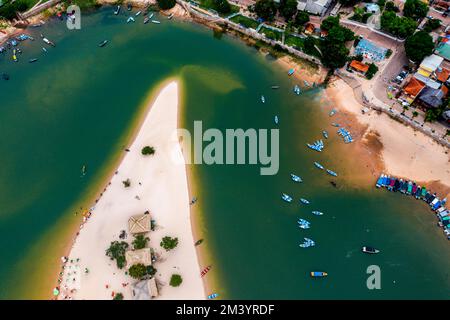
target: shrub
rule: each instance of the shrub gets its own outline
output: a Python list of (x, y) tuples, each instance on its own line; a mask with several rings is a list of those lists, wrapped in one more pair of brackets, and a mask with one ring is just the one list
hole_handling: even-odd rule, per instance
[(168, 236), (165, 236), (160, 243), (160, 246), (164, 248), (167, 251), (169, 251), (175, 248), (178, 244), (178, 238), (172, 238)]
[(146, 274), (147, 276), (147, 267), (144, 265), (140, 263), (139, 263), (131, 266), (128, 271), (130, 276), (135, 279), (142, 279)]
[(131, 183), (130, 179), (129, 179), (122, 181), (122, 182), (125, 188), (130, 187)]
[(170, 286), (175, 287), (176, 287), (180, 286), (183, 280), (182, 279), (181, 275), (177, 274), (173, 274), (171, 277), (170, 282)]
[(129, 246), (127, 242), (122, 241), (120, 242), (116, 241), (112, 241), (114, 242), (111, 242), (110, 246), (106, 251), (106, 255), (112, 260), (116, 260), (117, 268), (121, 269), (125, 266), (126, 262), (125, 255), (126, 250)]
[(142, 155), (152, 155), (156, 152), (155, 151), (154, 147), (149, 146), (145, 146), (141, 151)]
[(123, 300), (123, 298), (124, 298), (122, 293), (116, 293), (113, 299), (114, 300)]
[(144, 237), (144, 235), (140, 235), (142, 234), (135, 236), (135, 238), (132, 243), (133, 244), (133, 248), (136, 250), (145, 248), (147, 243), (150, 239), (148, 237)]
[(368, 79), (372, 79), (374, 75), (375, 75), (378, 70), (378, 67), (373, 63), (372, 62), (369, 66), (369, 68), (366, 74), (366, 78)]

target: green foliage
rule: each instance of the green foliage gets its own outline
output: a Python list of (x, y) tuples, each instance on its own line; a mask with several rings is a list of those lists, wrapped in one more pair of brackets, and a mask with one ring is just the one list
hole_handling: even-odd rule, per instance
[(293, 17), (297, 12), (297, 0), (282, 0), (280, 1), (279, 12), (285, 19), (287, 21), (291, 20)]
[[(328, 30), (328, 34), (322, 42), (320, 47), (322, 54), (322, 63), (329, 68), (333, 70), (334, 69), (343, 67), (347, 61), (347, 58), (349, 53), (349, 49), (345, 46), (345, 42), (349, 41), (354, 39), (354, 34), (351, 30), (341, 26), (339, 24), (335, 25), (334, 22), (336, 20), (330, 20), (331, 24), (327, 25), (327, 27), (334, 25)], [(329, 16), (324, 22), (330, 18)]]
[(130, 187), (131, 183), (130, 179), (129, 178), (126, 180), (122, 181), (123, 184), (125, 188), (126, 188)]
[(149, 146), (145, 146), (141, 151), (142, 155), (152, 155), (156, 152), (155, 151), (154, 147)]
[(131, 277), (135, 279), (141, 279), (145, 276), (147, 275), (147, 270), (146, 266), (140, 263), (132, 265), (129, 269), (128, 272)]
[(162, 10), (166, 10), (170, 9), (174, 7), (176, 3), (176, 0), (157, 0), (158, 5)]
[(340, 26), (339, 25), (339, 16), (330, 16), (328, 17), (322, 21), (321, 28), (323, 30), (324, 30), (328, 31), (334, 27)]
[(429, 9), (427, 5), (423, 2), (420, 0), (406, 0), (405, 5), (404, 3), (403, 13), (405, 17), (407, 17), (411, 18), (415, 20), (422, 18), (426, 16)]
[(126, 242), (122, 241), (120, 242), (116, 241), (112, 241), (114, 242), (111, 242), (110, 246), (106, 251), (106, 255), (112, 260), (116, 260), (117, 268), (122, 269), (125, 265), (126, 261), (125, 256), (126, 249), (130, 246)]
[(136, 250), (145, 248), (147, 243), (150, 239), (141, 234), (137, 235), (136, 234), (135, 238), (132, 243), (134, 249)]
[(238, 16), (235, 16), (230, 19), (231, 21), (244, 26), (244, 27), (249, 28), (256, 29), (259, 24), (257, 21), (241, 15), (236, 15)]
[(255, 5), (255, 11), (258, 16), (259, 17), (263, 19), (268, 21), (272, 21), (273, 20), (275, 16), (277, 11), (275, 3), (273, 0), (258, 0)]
[(319, 40), (311, 36), (308, 36), (304, 41), (304, 45), (303, 50), (306, 54), (318, 57), (320, 58), (321, 56), (320, 52), (317, 50), (316, 45), (317, 45)]
[(156, 273), (157, 271), (157, 269), (150, 265), (151, 266), (147, 266), (146, 269), (146, 275), (149, 275), (151, 279)]
[(418, 116), (418, 112), (416, 111), (415, 110), (412, 114), (413, 117), (417, 117)]
[(265, 34), (267, 38), (275, 40), (281, 40), (282, 36), (283, 35), (279, 32), (278, 31), (263, 27), (260, 30), (261, 33)]
[(386, 3), (386, 0), (378, 0), (377, 3), (380, 8), (380, 10), (384, 10), (383, 9)]
[(294, 47), (299, 50), (303, 50), (304, 49), (304, 45), (305, 39), (291, 35), (286, 35), (285, 39), (285, 43), (286, 45)]
[(353, 6), (361, 1), (359, 0), (339, 0), (340, 3), (344, 6)]
[(389, 48), (390, 49), (387, 49), (385, 56), (387, 58), (388, 58), (392, 55), (393, 51)]
[(164, 248), (167, 251), (169, 251), (175, 248), (178, 244), (178, 238), (174, 238), (167, 236), (165, 237), (164, 237), (160, 243), (160, 246)]
[(372, 79), (374, 75), (375, 75), (378, 70), (378, 67), (373, 63), (372, 62), (369, 66), (368, 71), (366, 73), (366, 78), (368, 79)]
[(427, 32), (423, 31), (418, 31), (413, 35), (407, 38), (404, 45), (406, 54), (409, 59), (415, 62), (419, 62), (423, 60), (424, 57), (428, 56), (433, 52), (434, 46), (432, 38)]
[(393, 1), (387, 1), (384, 8), (385, 11), (399, 12), (399, 8), (397, 7)]
[(171, 277), (170, 282), (170, 286), (175, 287), (176, 287), (180, 286), (183, 280), (182, 279), (181, 275), (177, 274), (173, 274)]
[(381, 17), (381, 28), (386, 31), (391, 33), (396, 36), (400, 38), (405, 38), (414, 32), (418, 24), (413, 19), (406, 17), (400, 17), (396, 15), (394, 11), (384, 11)]
[(113, 300), (123, 300), (124, 298), (123, 294), (121, 293), (116, 293), (113, 298)]
[(294, 21), (294, 25), (297, 27), (300, 27), (304, 25), (308, 22), (310, 21), (309, 14), (305, 11), (298, 11)]
[(0, 17), (2, 17), (8, 20), (12, 20), (12, 19), (16, 18), (16, 12), (23, 12), (29, 9), (31, 6), (28, 1), (22, 0), (17, 0), (13, 2), (11, 1), (5, 2), (3, 6), (0, 9)]
[(438, 120), (441, 115), (443, 111), (443, 109), (439, 108), (431, 108), (433, 109), (428, 109), (425, 114), (425, 121), (428, 122), (433, 122), (437, 120)]
[(231, 7), (230, 3), (226, 0), (213, 0), (214, 5), (214, 9), (218, 12), (222, 14), (227, 14), (231, 12)]
[(440, 27), (441, 25), (441, 20), (437, 19), (431, 19), (427, 21), (424, 27), (424, 31), (429, 32), (430, 32)]

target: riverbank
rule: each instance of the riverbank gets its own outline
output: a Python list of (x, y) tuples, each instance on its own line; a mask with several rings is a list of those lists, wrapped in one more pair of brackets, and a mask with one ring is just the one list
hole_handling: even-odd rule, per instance
[[(424, 134), (390, 118), (386, 114), (365, 108), (356, 100), (352, 88), (341, 79), (334, 79), (326, 91), (326, 95), (335, 105), (346, 123), (354, 128), (357, 135), (356, 143), (360, 148), (365, 149), (364, 153), (367, 158), (371, 158), (372, 168), (373, 184), (381, 172), (417, 181), (434, 191), (439, 193), (442, 197), (450, 193), (450, 175), (448, 150)], [(382, 165), (376, 163), (376, 159), (380, 160)], [(362, 109), (367, 110), (363, 114)]]
[[(69, 262), (79, 259), (78, 263), (69, 264), (72, 268), (66, 267), (62, 281), (60, 298), (75, 299), (110, 299), (113, 292), (123, 294), (125, 299), (132, 299), (131, 285), (122, 285), (134, 282), (123, 270), (119, 270), (105, 254), (110, 242), (117, 240), (122, 229), (128, 231), (128, 218), (133, 215), (141, 214), (148, 210), (157, 225), (156, 230), (149, 233), (150, 246), (160, 258), (154, 265), (157, 270), (156, 277), (162, 299), (203, 299), (204, 295), (191, 227), (186, 173), (184, 164), (175, 165), (171, 157), (173, 152), (179, 152), (179, 145), (171, 139), (177, 127), (178, 91), (179, 82), (171, 81), (162, 90), (153, 104), (149, 101), (149, 111), (141, 127), (137, 136), (112, 179), (111, 183), (91, 212), (91, 216), (81, 229), (69, 255)], [(158, 245), (163, 236), (179, 237), (179, 246), (172, 251), (166, 252)], [(172, 273), (182, 274), (183, 282), (180, 287), (175, 288), (168, 285)], [(156, 149), (155, 155), (146, 157), (141, 154), (141, 148), (148, 143)], [(130, 179), (131, 187), (125, 188), (122, 181)], [(75, 268), (81, 270), (77, 275), (72, 274)], [(132, 236), (128, 235), (127, 241), (131, 244)], [(86, 274), (82, 272), (86, 267), (90, 271)]]

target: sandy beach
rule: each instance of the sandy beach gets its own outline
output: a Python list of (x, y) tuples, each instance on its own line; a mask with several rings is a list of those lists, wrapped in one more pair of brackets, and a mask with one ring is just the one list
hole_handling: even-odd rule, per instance
[[(159, 258), (153, 265), (158, 270), (155, 275), (160, 295), (157, 299), (204, 299), (205, 297), (191, 226), (188, 188), (186, 170), (183, 161), (177, 163), (173, 161), (173, 153), (181, 155), (181, 149), (173, 134), (177, 128), (179, 83), (173, 80), (163, 88), (151, 107), (135, 139), (112, 179), (107, 189), (91, 211), (92, 215), (82, 226), (69, 255), (60, 286), (59, 299), (112, 299), (113, 293), (122, 293), (125, 299), (132, 299), (132, 284), (137, 281), (125, 274), (125, 269), (118, 269), (115, 262), (110, 260), (105, 253), (111, 242), (117, 240), (122, 230), (127, 232), (126, 240), (130, 245), (133, 239), (128, 229), (128, 218), (149, 211), (156, 224), (155, 230), (147, 234), (150, 240), (147, 246), (153, 249)], [(167, 252), (159, 245), (164, 236), (178, 237), (179, 243), (175, 249)], [(175, 273), (182, 275), (183, 283), (178, 287), (169, 286), (170, 276)], [(154, 146), (156, 153), (150, 156), (142, 156), (141, 149), (147, 145)], [(132, 184), (127, 189), (122, 182), (129, 179)]]
[(376, 177), (383, 171), (391, 175), (402, 177), (424, 183), (443, 196), (450, 192), (450, 171), (448, 150), (429, 137), (420, 132), (402, 124), (392, 119), (385, 114), (372, 110), (363, 114), (362, 107), (354, 97), (353, 90), (343, 81), (339, 79), (332, 82), (326, 90), (326, 96), (340, 112), (349, 115), (341, 121), (355, 128), (359, 128), (359, 132), (357, 142), (366, 151), (365, 157), (374, 158), (374, 154), (378, 153), (383, 165), (374, 169), (373, 176)]

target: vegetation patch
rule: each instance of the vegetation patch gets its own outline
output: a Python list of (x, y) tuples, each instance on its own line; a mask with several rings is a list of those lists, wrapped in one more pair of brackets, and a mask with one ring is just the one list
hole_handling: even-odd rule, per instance
[(262, 27), (259, 32), (264, 34), (267, 38), (274, 40), (280, 41), (282, 38), (282, 33), (278, 31), (270, 29), (266, 27)]
[(177, 274), (173, 274), (171, 277), (170, 282), (170, 286), (175, 287), (176, 287), (180, 286), (183, 280), (182, 279), (181, 275)]
[(292, 47), (296, 48), (300, 50), (303, 50), (304, 46), (305, 38), (303, 38), (291, 35), (287, 35), (285, 38), (285, 44)]
[(249, 28), (256, 29), (259, 24), (257, 21), (247, 17), (240, 15), (238, 15), (233, 17), (229, 20), (231, 21), (238, 24), (242, 25), (247, 28)]

